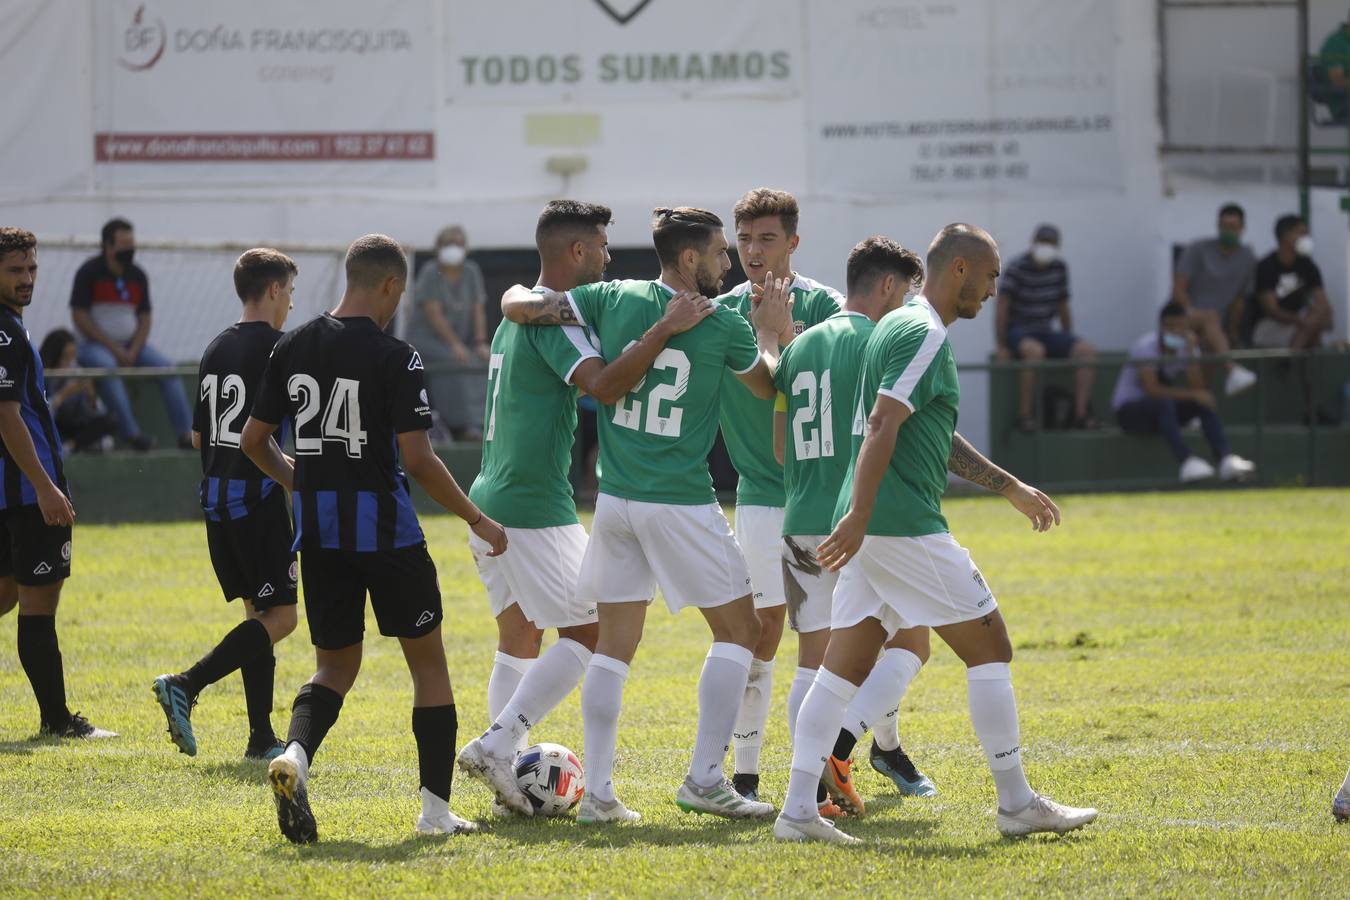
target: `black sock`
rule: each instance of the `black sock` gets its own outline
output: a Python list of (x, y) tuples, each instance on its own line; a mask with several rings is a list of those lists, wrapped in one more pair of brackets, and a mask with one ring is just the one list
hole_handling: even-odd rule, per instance
[(828, 794), (824, 784), (817, 783), (816, 801), (818, 805), (822, 804), (826, 801)]
[(412, 713), (412, 728), (418, 749), (420, 786), (443, 800), (449, 800), (451, 790), (454, 750), (457, 731), (457, 716), (454, 703), (442, 706), (430, 707), (414, 707)]
[(17, 629), (17, 651), (22, 666), (32, 686), (40, 711), (41, 721), (54, 731), (61, 731), (69, 724), (71, 716), (67, 707), (62, 660), (56, 631), (54, 615), (31, 615), (19, 614)]
[(194, 696), (207, 686), (222, 679), (271, 648), (271, 641), (265, 626), (257, 619), (247, 619), (234, 628), (210, 651), (182, 675), (188, 682), (189, 692)]
[(274, 697), (274, 679), (276, 659), (269, 646), (269, 651), (263, 653), (241, 666), (240, 671), (243, 683), (250, 731), (250, 741), (275, 738), (270, 718)]
[(328, 731), (336, 723), (344, 698), (331, 689), (322, 685), (310, 683), (301, 687), (295, 699), (286, 743), (297, 742), (303, 748), (311, 764)]
[(845, 728), (841, 728), (833, 752), (833, 756), (838, 759), (845, 760), (849, 759), (852, 754), (858, 738)]

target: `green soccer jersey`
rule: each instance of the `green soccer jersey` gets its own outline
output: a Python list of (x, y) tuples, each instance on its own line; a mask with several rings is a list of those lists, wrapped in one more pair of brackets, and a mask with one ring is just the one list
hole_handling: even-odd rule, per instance
[[(899, 428), (894, 452), (881, 482), (866, 534), (886, 536), (917, 536), (949, 531), (939, 503), (948, 483), (947, 472), (953, 436), (956, 427), (960, 393), (956, 366), (944, 323), (922, 295), (884, 317), (876, 327), (864, 352), (859, 400), (869, 412), (877, 394), (888, 396), (910, 407), (911, 415)], [(840, 490), (835, 520), (841, 519), (850, 506), (854, 471), (862, 441), (861, 434), (853, 440), (852, 459)]]
[(863, 352), (876, 323), (860, 312), (839, 312), (789, 344), (783, 353), (774, 379), (779, 392), (778, 407), (787, 417), (783, 470), (786, 498), (783, 535), (822, 535), (831, 532), (841, 483), (849, 469), (854, 435), (861, 437), (867, 413), (860, 409), (858, 388)]
[[(671, 337), (641, 382), (616, 405), (602, 405), (598, 416), (600, 445), (599, 488), (602, 493), (631, 500), (682, 505), (695, 505), (716, 502), (706, 458), (716, 437), (723, 371), (745, 374), (753, 368), (761, 357), (749, 324), (732, 308), (721, 307), (691, 330)], [(628, 280), (585, 285), (568, 292), (578, 319), (597, 335), (604, 358), (615, 359), (662, 317), (674, 290), (657, 281)]]
[(523, 326), (503, 320), (491, 343), (481, 469), (468, 495), (486, 514), (506, 527), (541, 528), (574, 524), (578, 522), (568, 475), (577, 416), (576, 406), (577, 390), (569, 381), (577, 366), (586, 359), (599, 356), (580, 327), (550, 328)]
[[(760, 399), (730, 373), (725, 373), (720, 412), (720, 425), (730, 458), (739, 475), (736, 498), (738, 505), (756, 505), (783, 507), (785, 503), (783, 470), (774, 457), (772, 441), (773, 401)], [(796, 275), (792, 284), (794, 332), (798, 335), (825, 320), (840, 309), (844, 298), (835, 290), (803, 276)], [(719, 298), (718, 302), (735, 309), (749, 322), (752, 299), (751, 286), (749, 280)]]

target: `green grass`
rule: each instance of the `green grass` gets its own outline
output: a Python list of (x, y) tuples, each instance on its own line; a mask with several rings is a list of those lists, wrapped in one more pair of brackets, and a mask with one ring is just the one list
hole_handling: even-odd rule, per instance
[[(699, 616), (655, 607), (625, 695), (616, 777), (624, 800), (646, 816), (638, 827), (583, 830), (566, 820), (494, 823), (480, 836), (440, 839), (415, 837), (417, 771), (409, 723), (410, 690), (397, 645), (381, 638), (369, 641), (363, 674), (317, 759), (310, 790), (323, 841), (313, 848), (293, 848), (279, 836), (261, 767), (240, 760), (246, 727), (238, 678), (208, 689), (194, 715), (201, 755), (189, 760), (171, 747), (149, 685), (156, 673), (186, 666), (237, 620), (216, 592), (200, 524), (79, 528), (75, 572), (62, 605), (61, 632), (72, 706), (123, 735), (114, 741), (70, 745), (36, 740), (37, 711), (14, 651), (12, 613), (0, 645), (0, 893), (183, 895), (706, 895), (943, 894), (1303, 894), (1340, 892), (1350, 829), (1333, 826), (1328, 803), (1350, 760), (1346, 731), (1350, 493), (1308, 490), (1067, 497), (1063, 529), (1036, 537), (1001, 499), (954, 500), (948, 505), (953, 531), (974, 553), (1009, 621), (1026, 760), (1032, 785), (1062, 801), (1100, 807), (1099, 823), (1076, 836), (1003, 841), (993, 828), (994, 788), (967, 719), (964, 676), (952, 653), (940, 647), (903, 702), (901, 730), (906, 746), (942, 791), (934, 800), (900, 802), (869, 769), (860, 776), (870, 815), (845, 827), (868, 841), (856, 850), (776, 844), (768, 826), (682, 816), (672, 802), (692, 745), (697, 674), (709, 639)], [(446, 602), (446, 640), (461, 719), (461, 742), (485, 725), (485, 690), (494, 642), (493, 627), (457, 522), (440, 517), (426, 522)], [(781, 802), (789, 757), (783, 714), (796, 640), (786, 637), (765, 754), (764, 789)], [(291, 696), (312, 669), (304, 625), (280, 648), (275, 724), (284, 732)], [(581, 725), (575, 692), (535, 735), (581, 750)], [(457, 778), (453, 808), (488, 823), (489, 795), (476, 784)]]

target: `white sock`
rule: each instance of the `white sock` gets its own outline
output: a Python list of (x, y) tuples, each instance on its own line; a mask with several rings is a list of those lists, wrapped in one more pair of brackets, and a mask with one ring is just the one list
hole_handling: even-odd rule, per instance
[(796, 670), (793, 681), (790, 687), (787, 702), (788, 727), (790, 742), (795, 741), (796, 721), (803, 701), (817, 673), (817, 669), (798, 666)]
[(843, 726), (859, 740), (870, 728), (881, 750), (893, 750), (898, 744), (894, 714), (887, 719), (888, 712), (895, 710), (913, 678), (917, 675), (923, 664), (913, 652), (899, 648), (890, 648), (884, 652), (854, 696), (845, 715)]
[(689, 769), (689, 777), (702, 788), (716, 784), (724, 779), (723, 761), (729, 749), (730, 739), (748, 678), (753, 656), (750, 650), (735, 644), (715, 641), (708, 651), (698, 685), (699, 715), (697, 735)]
[(824, 766), (833, 749), (847, 706), (859, 688), (821, 666), (798, 714), (788, 791), (783, 808), (783, 815), (797, 820), (811, 820), (818, 816), (817, 789)]
[(733, 728), (733, 744), (735, 752), (735, 769), (737, 773), (757, 774), (759, 770), (759, 757), (771, 704), (774, 667), (774, 660), (752, 659), (743, 698)]
[(485, 748), (496, 756), (507, 756), (512, 750), (519, 751), (528, 745), (529, 732), (579, 684), (593, 653), (579, 643), (568, 638), (561, 638), (551, 647), (545, 651), (520, 682), (515, 692), (483, 738)]
[(581, 692), (581, 704), (584, 732), (584, 772), (588, 792), (603, 802), (612, 802), (616, 797), (612, 778), (617, 739), (618, 721), (621, 707), (624, 684), (629, 673), (629, 666), (615, 658), (594, 654), (586, 671)]
[(496, 651), (487, 689), (488, 712), (490, 720), (495, 721), (512, 697), (524, 675), (528, 672), (535, 660), (514, 657), (500, 651)]
[(426, 788), (420, 788), (421, 816), (427, 819), (435, 819), (443, 817), (449, 813), (448, 801), (437, 796)]
[(1350, 795), (1350, 770), (1348, 770), (1344, 781), (1340, 790), (1341, 793)]
[(1020, 743), (1020, 728), (1008, 663), (991, 663), (968, 668), (968, 701), (972, 724), (985, 753), (997, 787), (999, 808), (1007, 812), (1016, 812), (1027, 806), (1034, 796), (1023, 771)]
[(302, 778), (307, 776), (309, 761), (308, 755), (301, 744), (297, 741), (290, 741), (282, 754), (294, 761), (301, 770)]

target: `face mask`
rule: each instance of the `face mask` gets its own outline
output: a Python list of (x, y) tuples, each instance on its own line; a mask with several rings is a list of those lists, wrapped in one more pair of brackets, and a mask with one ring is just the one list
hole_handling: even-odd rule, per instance
[(1310, 235), (1303, 235), (1296, 240), (1295, 246), (1295, 250), (1298, 255), (1305, 257), (1311, 257), (1313, 253), (1314, 247), (1313, 240)]
[(450, 244), (441, 248), (438, 253), (438, 259), (441, 264), (452, 267), (461, 265), (465, 261), (467, 253), (465, 247), (457, 244)]
[(1226, 247), (1235, 247), (1239, 245), (1241, 240), (1241, 234), (1237, 232), (1222, 231), (1219, 235), (1219, 240), (1220, 244)]
[(120, 265), (124, 267), (130, 264), (134, 258), (135, 248), (120, 250), (115, 252), (114, 257)]
[(1175, 351), (1183, 351), (1188, 347), (1188, 342), (1184, 336), (1171, 332), (1162, 332), (1161, 339), (1163, 346), (1167, 349)]
[(1034, 261), (1040, 265), (1047, 265), (1055, 261), (1058, 257), (1058, 250), (1057, 246), (1047, 243), (1034, 243), (1031, 249), (1031, 254)]

